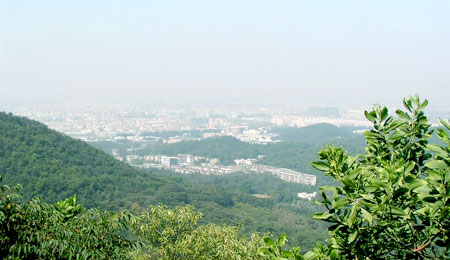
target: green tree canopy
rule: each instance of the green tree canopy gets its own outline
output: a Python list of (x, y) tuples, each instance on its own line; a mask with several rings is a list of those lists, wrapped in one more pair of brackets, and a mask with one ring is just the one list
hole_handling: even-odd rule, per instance
[(396, 110), (396, 117), (389, 115), (388, 108), (375, 105), (374, 110), (365, 112), (366, 118), (373, 123), (373, 129), (365, 132), (367, 146), (363, 155), (351, 156), (341, 148), (329, 145), (319, 153), (320, 160), (311, 165), (334, 179), (337, 185), (321, 187), (322, 200), (317, 202), (326, 208), (325, 212), (314, 214), (314, 218), (329, 223), (328, 231), (329, 237), (325, 245), (320, 244), (303, 256), (299, 256), (299, 247), (294, 247), (289, 250), (281, 248), (286, 238), (282, 236), (277, 242), (265, 238), (266, 246), (260, 249), (260, 254), (276, 259), (304, 259), (308, 260), (321, 259), (366, 259), (450, 259), (450, 140), (449, 136), (450, 124), (448, 120), (441, 119), (442, 127), (437, 129), (437, 135), (441, 140), (440, 144), (429, 144), (433, 131), (423, 111), (428, 104), (427, 100), (421, 102), (417, 96), (404, 99), (403, 103), (406, 110)]
[(440, 120), (445, 128), (439, 128), (437, 134), (445, 146), (427, 143), (433, 131), (423, 111), (428, 104), (427, 100), (421, 102), (417, 96), (403, 100), (406, 111), (396, 110), (396, 118), (389, 115), (387, 107), (375, 106), (373, 111), (365, 112), (366, 118), (373, 123), (373, 129), (365, 133), (367, 144), (364, 156), (349, 156), (343, 149), (329, 146), (319, 153), (320, 161), (313, 163), (314, 167), (335, 179), (340, 185), (321, 187), (321, 194), (323, 198), (321, 202), (328, 210), (313, 217), (330, 223), (328, 245), (324, 247), (319, 246), (312, 252), (306, 254), (306, 259), (450, 259), (450, 141), (448, 133), (450, 126), (447, 120)]

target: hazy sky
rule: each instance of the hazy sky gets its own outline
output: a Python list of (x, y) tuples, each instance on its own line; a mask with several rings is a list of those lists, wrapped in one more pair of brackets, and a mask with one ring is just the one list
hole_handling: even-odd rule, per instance
[(147, 1), (91, 1), (0, 0), (0, 104), (14, 104), (124, 102), (151, 102), (155, 100), (178, 100), (189, 102), (204, 100), (215, 102), (233, 99), (268, 102), (293, 102), (322, 105), (359, 104), (379, 102), (385, 104), (399, 103), (404, 96), (417, 93), (427, 98), (435, 105), (450, 105), (450, 0), (362, 1), (292, 1), (284, 0), (262, 1), (229, 0), (225, 1), (177, 1), (173, 0)]

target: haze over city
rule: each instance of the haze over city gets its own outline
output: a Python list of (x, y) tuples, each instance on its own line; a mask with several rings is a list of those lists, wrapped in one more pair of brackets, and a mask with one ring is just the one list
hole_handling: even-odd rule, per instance
[(402, 98), (411, 94), (419, 94), (436, 106), (447, 106), (450, 68), (450, 16), (450, 1), (193, 1), (1, 1), (0, 5), (0, 103), (4, 105), (27, 105), (81, 103), (149, 103), (159, 101), (171, 101), (188, 103), (205, 102), (213, 103), (230, 102), (273, 104), (300, 103), (308, 105), (334, 106), (349, 105), (370, 106), (374, 103), (399, 104)]

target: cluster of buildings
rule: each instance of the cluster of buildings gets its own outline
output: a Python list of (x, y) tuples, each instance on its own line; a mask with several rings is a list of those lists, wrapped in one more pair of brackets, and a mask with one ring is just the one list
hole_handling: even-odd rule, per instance
[[(257, 159), (251, 158), (235, 160), (236, 165), (226, 166), (220, 165), (218, 159), (214, 158), (210, 159), (205, 157), (198, 157), (188, 154), (180, 154), (176, 156), (155, 155), (157, 156), (141, 156), (126, 157), (136, 160), (153, 161), (140, 164), (133, 164), (134, 160), (128, 161), (131, 165), (142, 168), (150, 168), (169, 169), (176, 172), (184, 174), (196, 174), (194, 173), (209, 175), (222, 175), (239, 172), (246, 173), (270, 173), (277, 176), (284, 181), (304, 184), (314, 186), (316, 183), (316, 176), (302, 173), (286, 168), (280, 168), (266, 165), (256, 164)], [(200, 164), (199, 161), (203, 161)]]
[(211, 129), (216, 130), (211, 132), (205, 132), (201, 138), (207, 138), (220, 135), (233, 136), (242, 141), (246, 142), (263, 144), (273, 142), (273, 135), (266, 130), (271, 126), (286, 126), (301, 127), (318, 123), (328, 123), (339, 125), (366, 126), (368, 124), (363, 115), (363, 111), (349, 111), (342, 113), (336, 108), (285, 109), (274, 107), (242, 106), (218, 107), (177, 105), (109, 105), (101, 104), (99, 105), (60, 106), (36, 107), (31, 108), (21, 107), (11, 112), (28, 117), (45, 123), (51, 128), (64, 133), (75, 138), (89, 142), (104, 141), (119, 142), (124, 140), (139, 143), (153, 141), (165, 143), (172, 143), (195, 138), (188, 135), (167, 137), (153, 137), (147, 133), (154, 133), (172, 131), (206, 130)]
[(327, 123), (332, 124), (338, 126), (359, 126), (370, 127), (372, 123), (366, 120), (350, 118), (321, 117), (304, 115), (293, 115), (289, 116), (283, 115), (278, 115), (271, 118), (271, 124), (279, 126), (298, 127), (304, 127), (310, 125), (322, 123)]

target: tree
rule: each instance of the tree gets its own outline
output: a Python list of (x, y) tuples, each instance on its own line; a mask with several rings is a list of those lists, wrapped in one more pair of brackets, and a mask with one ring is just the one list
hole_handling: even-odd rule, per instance
[(427, 143), (433, 132), (423, 111), (428, 104), (427, 100), (421, 102), (417, 96), (403, 100), (406, 111), (396, 110), (397, 118), (390, 116), (386, 107), (376, 106), (373, 111), (365, 112), (365, 116), (373, 123), (373, 129), (365, 133), (367, 145), (364, 156), (350, 156), (341, 148), (328, 146), (319, 153), (320, 161), (312, 163), (315, 168), (334, 178), (338, 185), (321, 187), (321, 194), (323, 199), (320, 203), (326, 207), (327, 211), (315, 214), (313, 217), (330, 223), (328, 245), (324, 246), (319, 245), (312, 251), (305, 255), (305, 259), (450, 259), (450, 141), (448, 133), (450, 126), (448, 120), (441, 119), (444, 128), (439, 128), (437, 133), (444, 146)]
[(116, 213), (102, 212), (95, 209), (87, 210), (77, 203), (75, 196), (53, 204), (48, 204), (37, 198), (25, 202), (21, 202), (20, 185), (12, 188), (5, 185), (0, 185), (0, 255), (6, 259), (131, 259), (130, 252), (138, 245), (119, 236), (126, 229), (130, 216), (127, 212)]
[[(311, 164), (317, 169), (332, 177), (338, 185), (321, 187), (322, 200), (317, 203), (324, 205), (328, 211), (314, 214), (313, 218), (330, 223), (328, 230), (330, 236), (326, 245), (319, 244), (303, 256), (305, 260), (324, 259), (450, 259), (450, 140), (449, 136), (450, 124), (448, 120), (441, 119), (442, 127), (436, 130), (442, 144), (428, 144), (433, 131), (423, 111), (429, 101), (420, 102), (417, 96), (403, 100), (406, 111), (396, 110), (397, 119), (388, 114), (388, 108), (376, 105), (373, 111), (365, 112), (365, 117), (373, 123), (373, 129), (364, 133), (367, 144), (364, 155), (350, 156), (341, 148), (328, 146), (319, 153), (320, 160)], [(259, 251), (272, 259), (296, 259), (294, 253), (298, 253), (299, 249), (295, 247), (288, 250), (281, 249), (285, 237), (281, 236), (277, 244), (269, 239), (265, 239), (266, 246)]]
[(211, 224), (197, 226), (197, 222), (201, 219), (201, 213), (195, 212), (192, 206), (186, 206), (170, 209), (162, 205), (158, 206), (153, 206), (143, 212), (138, 216), (132, 218), (130, 222), (133, 230), (144, 246), (138, 255), (137, 259), (204, 259), (216, 259), (231, 260), (236, 259), (246, 260), (259, 259), (263, 260), (269, 258), (257, 255), (257, 249), (263, 245), (262, 238), (257, 234), (253, 234), (249, 240), (239, 234), (240, 228), (231, 226)]
[(0, 185), (0, 255), (5, 259), (132, 259), (136, 260), (153, 259), (188, 259), (248, 260), (259, 259), (263, 260), (268, 258), (257, 254), (257, 249), (263, 245), (263, 239), (257, 234), (253, 234), (249, 239), (240, 234), (240, 227), (212, 224), (197, 226), (197, 222), (201, 217), (201, 213), (195, 212), (192, 206), (187, 206), (170, 209), (163, 205), (151, 206), (137, 215), (124, 211), (118, 213), (108, 212), (101, 212), (96, 209), (86, 209), (76, 202), (76, 196), (49, 205), (37, 198), (23, 202), (20, 195), (20, 185), (12, 188), (5, 185)]

